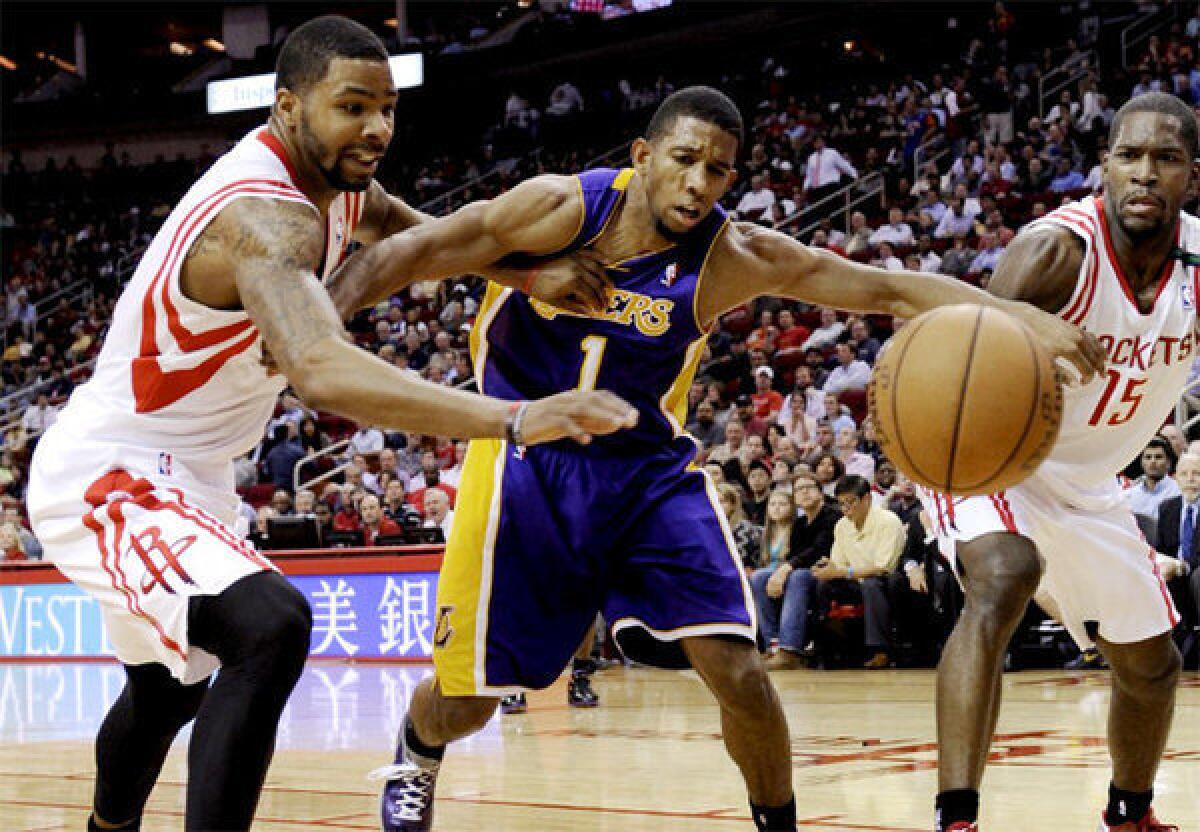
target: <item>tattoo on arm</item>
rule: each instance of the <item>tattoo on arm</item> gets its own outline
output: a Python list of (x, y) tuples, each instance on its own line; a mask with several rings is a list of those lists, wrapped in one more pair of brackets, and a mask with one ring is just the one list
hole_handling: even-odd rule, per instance
[(261, 333), (266, 344), (286, 374), (303, 367), (304, 357), (325, 339), (341, 337), (342, 327), (332, 303), (314, 273), (322, 254), (323, 236), (320, 218), (309, 206), (270, 200), (242, 199), (225, 208), (210, 228), (233, 268), (241, 302)]

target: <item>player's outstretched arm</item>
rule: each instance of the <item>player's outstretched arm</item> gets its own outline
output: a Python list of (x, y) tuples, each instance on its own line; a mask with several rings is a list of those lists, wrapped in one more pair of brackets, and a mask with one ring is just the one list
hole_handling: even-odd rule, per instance
[(704, 308), (713, 316), (760, 295), (779, 295), (811, 303), (860, 312), (884, 313), (909, 318), (939, 306), (966, 303), (994, 306), (1016, 316), (1029, 326), (1054, 356), (1064, 358), (1076, 367), (1085, 382), (1104, 368), (1106, 354), (1093, 336), (1030, 303), (991, 294), (949, 276), (908, 271), (894, 272), (854, 262), (826, 250), (808, 247), (786, 235), (756, 226), (739, 224), (724, 235), (708, 267), (717, 278), (705, 281)]
[(473, 203), (444, 218), (433, 218), (412, 209), (373, 184), (363, 222), (381, 230), (368, 233), (367, 240), (394, 229), (398, 231), (357, 252), (329, 278), (328, 289), (343, 320), (418, 281), (443, 279), (467, 273), (480, 274), (501, 284), (521, 290), (559, 308), (580, 314), (603, 311), (611, 284), (598, 257), (587, 250), (520, 268), (499, 261), (509, 255), (544, 255), (560, 251), (571, 242), (578, 230), (583, 210), (577, 185), (567, 176), (542, 176), (525, 182), (493, 200)]
[[(332, 302), (315, 275), (324, 238), (320, 217), (306, 205), (269, 200), (241, 199), (224, 208), (204, 233), (211, 245), (222, 248), (233, 269), (239, 300), (255, 323), (278, 366), (310, 406), (384, 428), (467, 438), (504, 436), (513, 411), (512, 403), (449, 389), (401, 371), (349, 343)], [(635, 424), (637, 411), (612, 393), (565, 393), (532, 403), (525, 412), (522, 434), (529, 444), (568, 437), (586, 443), (593, 435), (610, 433)]]

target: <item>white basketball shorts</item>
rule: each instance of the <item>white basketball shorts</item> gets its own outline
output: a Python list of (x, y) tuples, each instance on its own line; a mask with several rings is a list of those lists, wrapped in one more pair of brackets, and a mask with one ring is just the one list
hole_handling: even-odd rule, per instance
[(956, 567), (956, 545), (990, 533), (1015, 532), (1033, 541), (1045, 562), (1045, 573), (1040, 590), (1052, 596), (1062, 609), (1063, 623), (1081, 648), (1093, 645), (1086, 622), (1094, 622), (1101, 637), (1113, 643), (1135, 643), (1170, 631), (1180, 620), (1159, 572), (1152, 547), (1146, 542), (1131, 511), (1115, 497), (1105, 509), (1081, 508), (1062, 496), (1061, 488), (1052, 490), (1035, 475), (1018, 486), (994, 495), (962, 498), (919, 489), (924, 508), (932, 521), (942, 554)]
[(276, 568), (233, 530), (237, 500), (228, 463), (208, 464), (176, 458), (169, 452), (109, 444), (76, 437), (52, 427), (43, 437), (34, 454), (27, 500), (32, 529), (44, 547), (45, 556), (71, 581), (97, 599), (102, 609), (109, 639), (119, 659), (129, 665), (159, 662), (184, 684), (198, 683), (216, 670), (220, 662), (210, 654), (189, 644), (187, 629), (189, 597), (218, 594), (242, 577)]

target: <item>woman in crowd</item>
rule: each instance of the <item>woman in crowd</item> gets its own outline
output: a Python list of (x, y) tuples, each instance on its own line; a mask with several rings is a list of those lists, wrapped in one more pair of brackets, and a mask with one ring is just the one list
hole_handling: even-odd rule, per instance
[(722, 508), (725, 514), (744, 565), (748, 568), (753, 568), (758, 562), (762, 538), (763, 528), (749, 521), (743, 507), (741, 490), (731, 483), (725, 482), (718, 486), (718, 491)]

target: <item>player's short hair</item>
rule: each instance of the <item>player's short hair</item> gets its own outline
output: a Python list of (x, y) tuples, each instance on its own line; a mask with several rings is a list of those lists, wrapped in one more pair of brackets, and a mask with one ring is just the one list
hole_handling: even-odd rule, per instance
[(846, 495), (853, 495), (860, 498), (867, 496), (871, 492), (871, 487), (867, 480), (861, 476), (852, 474), (841, 477), (837, 482), (834, 489), (834, 493), (835, 497), (840, 497)]
[(1189, 105), (1176, 96), (1161, 92), (1149, 92), (1132, 98), (1117, 111), (1110, 126), (1110, 141), (1117, 136), (1124, 118), (1134, 112), (1153, 112), (1178, 118), (1181, 124), (1181, 134), (1191, 159), (1200, 158), (1200, 140), (1195, 113)]
[(667, 97), (652, 116), (646, 131), (646, 138), (655, 139), (667, 134), (673, 127), (678, 118), (690, 116), (715, 125), (734, 136), (740, 149), (744, 139), (744, 129), (742, 117), (735, 103), (724, 93), (712, 87), (698, 85), (684, 88)]
[(276, 89), (286, 88), (294, 92), (300, 92), (323, 79), (327, 73), (330, 63), (337, 58), (388, 62), (387, 50), (380, 39), (366, 27), (350, 19), (336, 15), (326, 15), (307, 21), (292, 32), (284, 43), (276, 62)]

